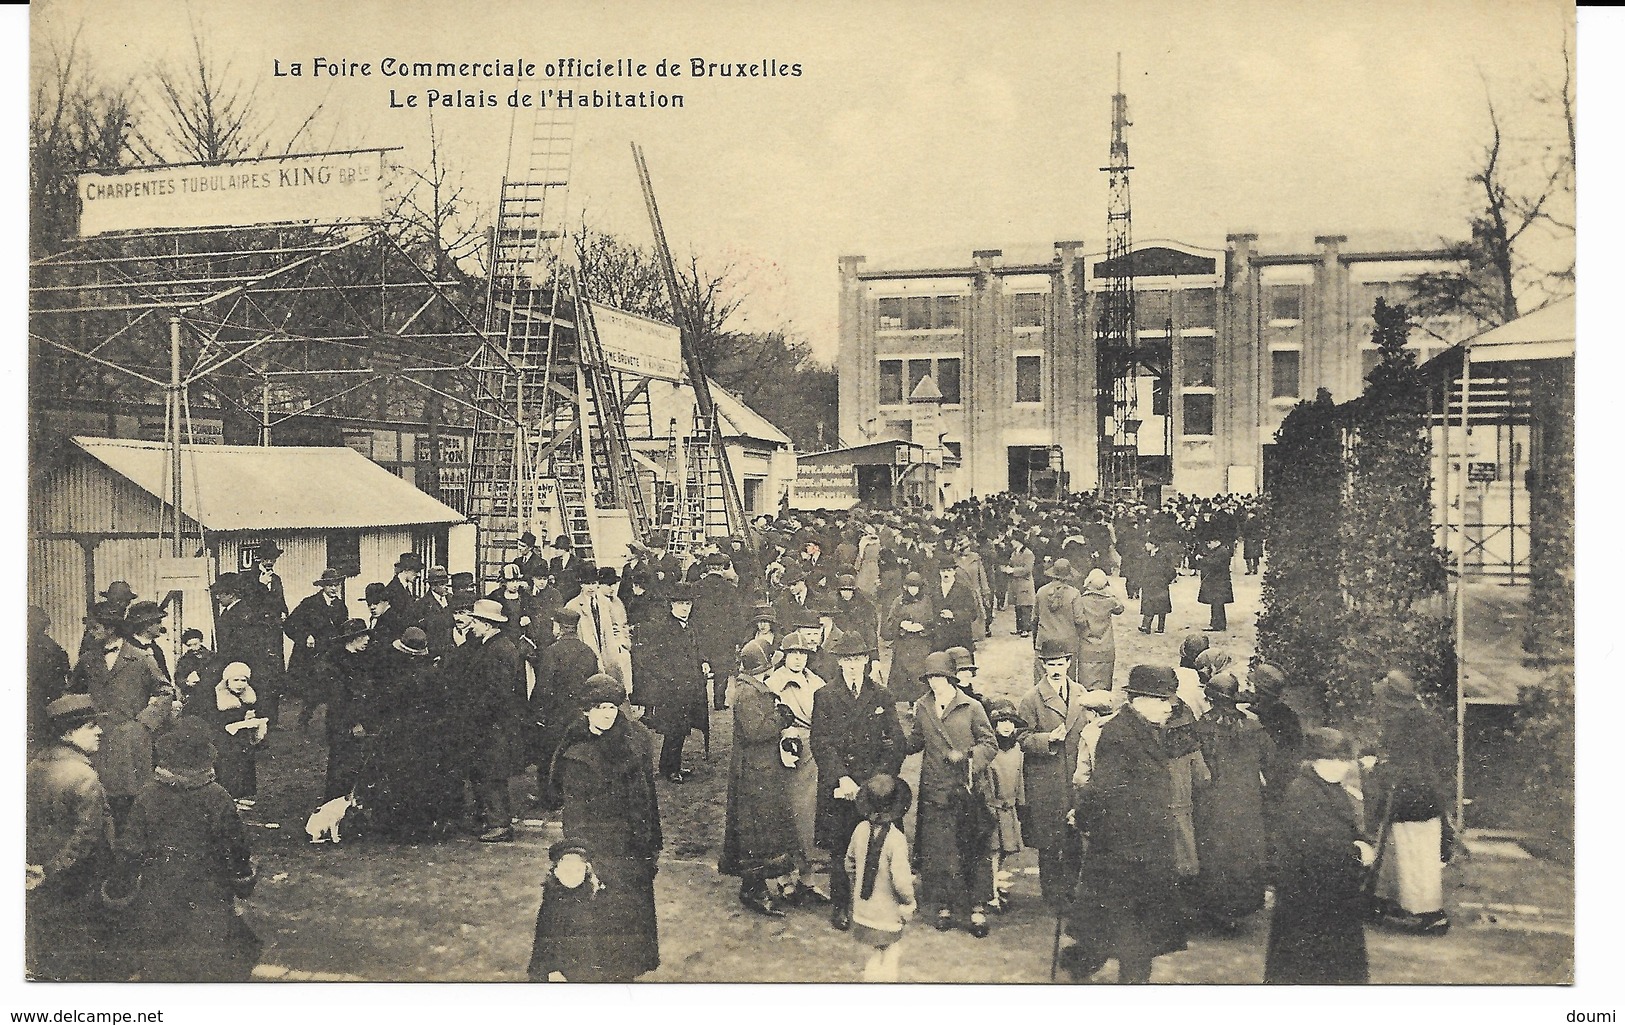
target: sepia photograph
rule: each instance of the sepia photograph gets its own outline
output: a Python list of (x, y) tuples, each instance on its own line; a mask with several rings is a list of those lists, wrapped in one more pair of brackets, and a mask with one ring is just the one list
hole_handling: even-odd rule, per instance
[[(637, 983), (1011, 984), (1059, 1009), (1068, 985), (1554, 987), (1542, 1000), (1576, 1000), (1576, 131), (1579, 68), (1612, 59), (1563, 0), (785, 3), (41, 0), (26, 15), (27, 115), (26, 618), (25, 891), (15, 904), (14, 995), (67, 1008), (62, 982), (135, 1010), (148, 983), (280, 982), (251, 991), (189, 987), (192, 1010), (329, 983)], [(420, 1021), (419, 989), (390, 990), (385, 1014)]]

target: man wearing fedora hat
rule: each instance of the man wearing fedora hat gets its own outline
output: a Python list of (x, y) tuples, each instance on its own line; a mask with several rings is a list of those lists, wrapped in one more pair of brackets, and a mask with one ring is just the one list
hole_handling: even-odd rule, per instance
[(735, 666), (744, 613), (740, 588), (729, 577), (731, 569), (727, 556), (715, 552), (703, 560), (703, 575), (693, 586), (693, 615), (702, 657), (712, 668), (712, 708), (719, 711), (727, 708), (727, 688)]
[(831, 645), (829, 654), (837, 660), (838, 674), (814, 693), (810, 745), (818, 770), (817, 841), (833, 855), (830, 864), (830, 891), (833, 927), (845, 931), (851, 923), (851, 883), (844, 870), (844, 852), (859, 819), (854, 801), (862, 782), (877, 774), (896, 775), (906, 752), (893, 696), (871, 679), (872, 649), (858, 633), (844, 633)]
[(136, 600), (139, 596), (126, 581), (116, 580), (111, 583), (106, 591), (101, 593), (101, 598), (113, 604), (117, 615), (122, 616), (132, 602)]
[(300, 729), (307, 729), (315, 707), (327, 701), (318, 667), (349, 617), (342, 595), (345, 577), (338, 569), (328, 568), (312, 583), (318, 590), (300, 602), (289, 615), (283, 625), (283, 633), (294, 643), (287, 667), (289, 690), (301, 696)]
[(394, 575), (386, 585), (390, 606), (404, 614), (415, 606), (419, 598), (417, 582), (422, 575), (425, 567), (423, 558), (415, 552), (405, 552), (400, 554), (394, 566)]
[(102, 736), (95, 706), (87, 695), (71, 694), (54, 699), (45, 709), (44, 742), (28, 763), (26, 785), (26, 853), (27, 857), (26, 962), (30, 978), (57, 981), (100, 981), (113, 977), (104, 910), (99, 901), (100, 888), (110, 865), (115, 830), (108, 799), (92, 763)]
[(409, 599), (410, 604), (404, 607), (395, 604), (395, 599), (399, 592), (382, 583), (375, 582), (365, 585), (364, 601), (368, 608), (368, 627), (380, 649), (389, 645), (399, 638), (409, 624), (407, 612), (416, 604), (416, 599)]
[(141, 637), (151, 634), (164, 618), (160, 609), (155, 619), (148, 609), (135, 609), (141, 624), (133, 630), (129, 623), (121, 620), (120, 629), (103, 643), (100, 651), (87, 653), (79, 666), (86, 671), (82, 678), (105, 732), (98, 754), (97, 771), (110, 800), (116, 822), (120, 822), (151, 769), (152, 732), (158, 725), (149, 709), (170, 685), (168, 679)]
[(598, 655), (600, 671), (615, 677), (631, 690), (634, 669), (631, 659), (631, 640), (626, 608), (615, 594), (620, 576), (613, 567), (597, 567), (590, 563), (578, 563), (578, 569), (581, 579), (581, 594), (564, 606), (576, 611), (580, 617), (579, 636)]
[(1073, 906), (1073, 933), (1083, 938), (1074, 961), (1093, 972), (1111, 956), (1119, 960), (1119, 983), (1149, 983), (1154, 957), (1186, 948), (1185, 911), (1180, 887), (1169, 884), (1195, 873), (1195, 866), (1182, 864), (1174, 782), (1164, 732), (1176, 705), (1177, 680), (1171, 669), (1136, 664), (1125, 687), (1130, 701), (1101, 727), (1087, 783), (1079, 793), (1077, 822), (1090, 838), (1082, 874), (1088, 889)]
[(455, 621), (452, 606), (453, 589), (451, 583), (451, 576), (443, 566), (430, 566), (425, 575), (425, 593), (415, 606), (411, 619), (425, 632), (431, 654), (437, 658), (445, 656), (455, 647)]
[[(284, 553), (274, 540), (266, 540), (256, 550), (256, 572), (243, 574), (246, 600), (253, 606), (261, 622), (264, 636), (274, 639), (278, 664), (275, 668), (278, 675), (282, 672), (281, 629), (288, 613), (283, 580), (274, 567)], [(261, 684), (261, 694), (266, 693), (270, 665), (255, 668), (255, 680)]]
[(463, 767), (475, 791), (481, 823), (480, 840), (489, 844), (514, 840), (509, 785), (522, 753), (522, 730), (525, 717), (526, 685), (525, 664), (515, 643), (502, 631), (508, 620), (501, 603), (489, 598), (476, 601), (469, 613), (469, 637), (454, 664), (450, 686), (461, 698), (462, 733), (469, 745)]
[(1037, 652), (1043, 675), (1022, 698), (1016, 711), (1030, 727), (1021, 740), (1027, 809), (1023, 817), (1024, 841), (1039, 851), (1039, 878), (1042, 897), (1053, 907), (1061, 907), (1069, 897), (1071, 882), (1076, 876), (1077, 843), (1065, 820), (1072, 803), (1071, 777), (1078, 758), (1080, 738), (1087, 725), (1114, 706), (1111, 690), (1088, 690), (1069, 676), (1073, 654), (1057, 640), (1045, 639)]

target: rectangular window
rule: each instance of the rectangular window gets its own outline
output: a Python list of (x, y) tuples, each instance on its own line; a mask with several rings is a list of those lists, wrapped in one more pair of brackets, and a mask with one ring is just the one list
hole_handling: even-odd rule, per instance
[(878, 325), (878, 330), (898, 330), (903, 328), (903, 299), (899, 297), (883, 297), (877, 301)]
[(1041, 356), (1035, 355), (1017, 355), (1015, 359), (1015, 402), (1020, 403), (1040, 403), (1042, 399)]
[(911, 296), (906, 298), (904, 329), (909, 330), (925, 330), (931, 328), (931, 314), (932, 296)]
[(326, 564), (347, 576), (357, 576), (360, 571), (360, 530), (336, 530), (328, 533), (326, 540)]
[(1298, 398), (1301, 392), (1300, 379), (1301, 353), (1297, 350), (1282, 349), (1270, 351), (1271, 379), (1271, 398)]
[(1044, 304), (1047, 297), (1040, 293), (1019, 293), (1012, 296), (1012, 323), (1014, 327), (1041, 327), (1044, 322)]
[(944, 441), (943, 446), (947, 453), (953, 458), (957, 460), (962, 460), (962, 442), (952, 441)]
[(879, 403), (883, 405), (892, 404), (900, 404), (904, 401), (903, 380), (903, 364), (901, 360), (890, 359), (879, 361)]
[(1303, 288), (1299, 284), (1270, 285), (1268, 297), (1268, 318), (1274, 320), (1303, 320)]
[(916, 389), (924, 378), (932, 373), (932, 359), (909, 359), (907, 363), (908, 376), (906, 397), (911, 397)]
[(961, 362), (957, 357), (936, 360), (936, 382), (943, 397), (943, 403), (951, 405), (962, 403), (960, 378)]
[(957, 295), (936, 296), (936, 315), (935, 324), (937, 328), (953, 329), (962, 327), (960, 316), (962, 297)]
[(1214, 367), (1215, 342), (1212, 337), (1197, 336), (1180, 338), (1182, 372), (1181, 380), (1184, 387), (1211, 387), (1215, 384)]
[(1183, 423), (1182, 434), (1188, 436), (1211, 436), (1213, 432), (1215, 395), (1208, 393), (1188, 393), (1182, 396), (1183, 404)]
[(1143, 331), (1165, 331), (1172, 313), (1172, 304), (1171, 293), (1164, 291), (1145, 291), (1136, 293), (1135, 298), (1137, 324)]
[(1195, 289), (1181, 292), (1181, 303), (1180, 326), (1184, 328), (1211, 328), (1216, 326), (1217, 318), (1217, 292), (1212, 289)]

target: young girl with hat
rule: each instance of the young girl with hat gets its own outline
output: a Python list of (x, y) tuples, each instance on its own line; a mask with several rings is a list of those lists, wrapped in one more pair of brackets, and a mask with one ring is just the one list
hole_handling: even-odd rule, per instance
[(603, 981), (604, 947), (616, 939), (604, 934), (602, 916), (596, 913), (599, 894), (606, 888), (593, 869), (591, 851), (585, 841), (565, 838), (549, 848), (550, 869), (542, 885), (542, 900), (538, 911), (532, 952), (527, 974), (531, 982)]
[(913, 800), (908, 783), (891, 775), (875, 775), (860, 788), (856, 798), (857, 812), (864, 819), (857, 825), (845, 854), (846, 870), (853, 883), (852, 936), (857, 942), (873, 949), (863, 971), (864, 982), (898, 982), (903, 928), (916, 910), (914, 880), (910, 867), (909, 847), (900, 822)]
[(993, 828), (990, 839), (994, 888), (988, 910), (1002, 914), (1010, 908), (1008, 892), (1013, 876), (1001, 868), (1005, 860), (1022, 852), (1024, 845), (1017, 807), (1025, 804), (1024, 753), (1019, 741), (1029, 726), (1018, 713), (1014, 704), (1005, 699), (992, 699), (989, 714), (999, 750), (980, 782), (982, 794), (991, 814)]

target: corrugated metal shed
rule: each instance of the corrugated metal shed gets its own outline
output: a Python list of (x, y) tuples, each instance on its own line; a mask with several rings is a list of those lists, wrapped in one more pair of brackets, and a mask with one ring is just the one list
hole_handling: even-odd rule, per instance
[[(274, 447), (182, 445), (182, 512), (209, 531), (318, 528), (337, 529), (462, 522), (463, 516), (350, 449), (330, 447)], [(169, 500), (169, 449), (163, 443), (75, 436), (74, 443), (99, 462), (162, 502)]]

